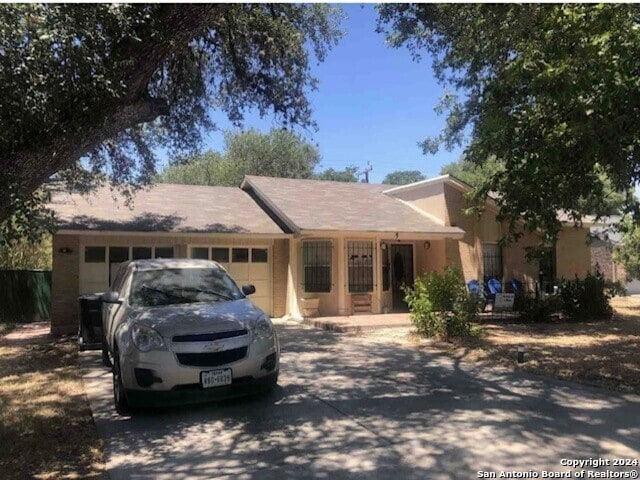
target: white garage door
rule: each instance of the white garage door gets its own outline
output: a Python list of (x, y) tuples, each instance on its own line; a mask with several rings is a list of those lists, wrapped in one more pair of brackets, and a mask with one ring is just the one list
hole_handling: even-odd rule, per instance
[(172, 246), (150, 246), (84, 245), (82, 249), (82, 257), (80, 261), (79, 280), (79, 293), (94, 293), (107, 291), (120, 264), (129, 260), (134, 260), (152, 258), (173, 258), (174, 250)]
[(194, 258), (214, 260), (222, 265), (240, 287), (246, 284), (253, 284), (257, 292), (249, 298), (253, 303), (267, 313), (271, 315), (271, 263), (270, 248), (259, 246), (191, 246), (190, 251), (190, 257)]

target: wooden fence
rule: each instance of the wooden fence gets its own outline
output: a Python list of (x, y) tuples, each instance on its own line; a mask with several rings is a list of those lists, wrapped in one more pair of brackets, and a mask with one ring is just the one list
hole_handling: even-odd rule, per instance
[(51, 271), (33, 270), (0, 270), (0, 322), (28, 322), (49, 320), (51, 304)]

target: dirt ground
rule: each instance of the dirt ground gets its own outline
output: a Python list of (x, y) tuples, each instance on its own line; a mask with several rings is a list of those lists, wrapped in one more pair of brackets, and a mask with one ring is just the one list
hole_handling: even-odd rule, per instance
[[(461, 359), (477, 363), (496, 364), (554, 377), (626, 392), (640, 393), (640, 296), (614, 298), (612, 303), (616, 312), (612, 321), (560, 322), (529, 324), (502, 321), (481, 324), (482, 334), (473, 337), (454, 340), (448, 343), (419, 338), (411, 328), (395, 328), (361, 333), (363, 337), (382, 342), (388, 341), (442, 351)], [(518, 345), (523, 345), (525, 349), (525, 362), (521, 364), (516, 363)]]
[(0, 476), (4, 479), (63, 479), (68, 478), (89, 479), (106, 478), (102, 461), (102, 446), (97, 434), (85, 393), (78, 365), (78, 347), (73, 339), (53, 339), (48, 335), (49, 327), (47, 323), (16, 326), (12, 332), (0, 338), (0, 446)]

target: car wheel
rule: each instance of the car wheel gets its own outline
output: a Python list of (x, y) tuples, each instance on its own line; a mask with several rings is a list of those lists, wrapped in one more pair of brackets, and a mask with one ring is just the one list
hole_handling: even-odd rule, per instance
[(110, 358), (108, 349), (106, 344), (106, 340), (104, 339), (103, 338), (102, 345), (102, 362), (103, 366), (110, 368), (112, 367), (112, 363)]
[(118, 352), (116, 351), (113, 361), (113, 366), (112, 370), (113, 374), (113, 393), (115, 409), (118, 414), (123, 415), (130, 413), (130, 407), (126, 397), (123, 383)]

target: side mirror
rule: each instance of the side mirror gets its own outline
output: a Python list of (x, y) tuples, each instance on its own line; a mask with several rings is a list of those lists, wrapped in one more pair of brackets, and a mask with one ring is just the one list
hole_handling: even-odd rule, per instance
[(102, 294), (101, 299), (103, 303), (114, 304), (122, 304), (122, 299), (120, 299), (118, 292), (114, 291), (109, 291)]
[(256, 291), (256, 289), (254, 285), (250, 284), (246, 285), (244, 285), (242, 286), (242, 290), (243, 294), (247, 296), (250, 295), (254, 294)]

